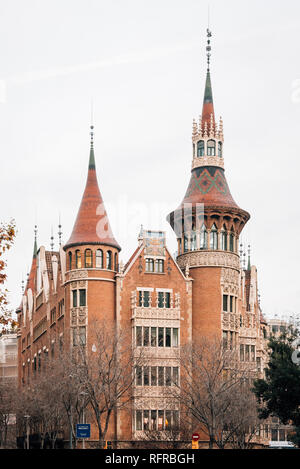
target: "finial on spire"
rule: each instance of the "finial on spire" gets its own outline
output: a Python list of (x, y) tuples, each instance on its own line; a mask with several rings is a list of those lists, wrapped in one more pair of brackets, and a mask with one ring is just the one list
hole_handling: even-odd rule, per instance
[(251, 270), (251, 260), (250, 262), (251, 247), (249, 243), (248, 248), (248, 265), (247, 270)]
[(51, 250), (53, 253), (54, 246), (54, 242), (53, 229), (53, 225), (51, 228), (51, 239), (50, 237), (51, 241), (50, 246), (51, 246)]
[(93, 115), (93, 111), (91, 111), (91, 116), (90, 135), (91, 138), (90, 143), (90, 152), (89, 165), (89, 169), (95, 169), (95, 165), (94, 148), (94, 134)]
[(58, 232), (59, 242), (59, 246), (61, 246), (62, 242), (62, 231), (61, 218), (59, 213), (59, 217)]
[(207, 69), (208, 73), (210, 70), (210, 66), (211, 48), (211, 42), (210, 38), (212, 37), (212, 34), (208, 26), (207, 31), (207, 44), (206, 48), (207, 60)]
[(37, 253), (37, 231), (38, 233), (37, 225), (35, 225), (34, 230), (34, 248), (33, 257), (36, 257)]

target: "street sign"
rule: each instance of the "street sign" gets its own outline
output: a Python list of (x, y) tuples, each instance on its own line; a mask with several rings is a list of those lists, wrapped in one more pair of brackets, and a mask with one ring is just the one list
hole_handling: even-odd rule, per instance
[(201, 436), (197, 433), (194, 433), (192, 436), (192, 440), (194, 441), (198, 441), (200, 437)]
[(77, 424), (76, 427), (76, 438), (90, 438), (90, 424)]

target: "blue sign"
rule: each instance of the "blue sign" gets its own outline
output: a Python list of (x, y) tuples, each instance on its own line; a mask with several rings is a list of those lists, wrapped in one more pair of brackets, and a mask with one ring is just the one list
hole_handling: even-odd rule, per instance
[(76, 438), (90, 438), (90, 424), (77, 424), (76, 427)]

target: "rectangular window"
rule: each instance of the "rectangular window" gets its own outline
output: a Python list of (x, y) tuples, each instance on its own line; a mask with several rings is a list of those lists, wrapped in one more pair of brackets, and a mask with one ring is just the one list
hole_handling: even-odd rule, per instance
[(256, 358), (257, 367), (257, 371), (260, 372), (261, 372), (261, 358), (259, 357)]
[(179, 343), (179, 337), (178, 333), (179, 329), (177, 328), (173, 328), (172, 333), (172, 346), (174, 347), (178, 347)]
[(137, 410), (136, 413), (136, 429), (137, 431), (141, 431), (142, 429), (142, 412), (141, 410)]
[(171, 347), (171, 328), (166, 328), (165, 331), (166, 331), (165, 346), (167, 347)]
[(165, 306), (166, 308), (170, 308), (170, 292), (166, 292), (165, 295)]
[(141, 307), (149, 307), (150, 305), (150, 292), (148, 291), (139, 291), (139, 295), (138, 306)]
[(247, 345), (245, 347), (245, 361), (249, 362), (250, 360), (250, 347), (251, 346)]
[(253, 345), (251, 345), (251, 361), (254, 362), (256, 361), (255, 356), (255, 346)]
[(278, 429), (271, 429), (271, 441), (278, 441)]
[(144, 414), (143, 423), (144, 430), (149, 430), (149, 410), (144, 410), (143, 413)]
[(230, 296), (230, 312), (233, 312), (233, 296)]
[(164, 386), (164, 367), (158, 367), (158, 386)]
[(172, 384), (177, 385), (179, 384), (179, 368), (177, 367), (173, 367), (173, 377)]
[(155, 410), (151, 410), (151, 429), (153, 430), (157, 430), (157, 411)]
[(223, 331), (223, 347), (226, 351), (228, 347), (228, 333), (227, 331)]
[(79, 343), (81, 346), (85, 346), (86, 344), (86, 328), (85, 326), (81, 326), (80, 328), (79, 326)]
[(157, 386), (157, 367), (151, 367), (151, 386)]
[(164, 411), (162, 410), (158, 410), (158, 430), (161, 431), (164, 429)]
[(163, 347), (164, 345), (164, 328), (160, 327), (158, 329), (158, 345), (159, 347)]
[(142, 327), (140, 326), (136, 326), (136, 346), (142, 346)]
[(228, 311), (228, 295), (223, 295), (223, 311), (226, 312)]
[(81, 289), (79, 290), (80, 298), (80, 306), (86, 306), (86, 291), (85, 289)]
[(159, 308), (163, 308), (164, 306), (164, 293), (162, 292), (158, 292), (158, 306)]
[(178, 429), (179, 427), (179, 411), (175, 410), (174, 412), (173, 410), (173, 428)]
[(137, 366), (136, 369), (136, 385), (138, 386), (142, 386), (142, 368), (141, 366)]
[(149, 386), (149, 368), (150, 367), (146, 366), (144, 368), (144, 374), (143, 372), (144, 376), (144, 386)]
[(171, 418), (172, 412), (168, 410), (165, 413), (165, 426), (166, 430), (170, 430), (172, 426), (172, 422), (171, 420), (172, 416)]
[(77, 330), (74, 326), (73, 331), (73, 346), (77, 346), (78, 345), (77, 334)]
[(144, 330), (144, 346), (147, 347), (149, 346), (149, 327), (145, 327), (143, 328)]
[(166, 375), (166, 386), (171, 386), (171, 367), (166, 367), (165, 371)]
[(240, 361), (245, 361), (244, 350), (244, 346), (242, 343), (240, 346)]
[(155, 327), (151, 327), (151, 346), (156, 347), (157, 345), (157, 328)]
[(72, 304), (73, 302), (73, 307), (77, 307), (77, 290), (73, 290), (72, 293), (73, 300)]

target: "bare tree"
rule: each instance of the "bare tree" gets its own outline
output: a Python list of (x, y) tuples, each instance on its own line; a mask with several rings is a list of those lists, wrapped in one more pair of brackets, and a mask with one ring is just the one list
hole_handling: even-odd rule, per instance
[(11, 448), (15, 446), (15, 400), (17, 388), (15, 379), (6, 378), (2, 378), (0, 381), (0, 447), (5, 448)]
[[(222, 341), (216, 339), (206, 340), (202, 339), (201, 342), (194, 341), (192, 345), (184, 347), (181, 352), (181, 380), (177, 397), (181, 404), (186, 420), (190, 419), (192, 427), (200, 430), (209, 437), (209, 448), (213, 448), (214, 444), (223, 449), (229, 442), (233, 443), (233, 431), (240, 427), (237, 422), (241, 406), (241, 402), (236, 398), (241, 389), (241, 385), (245, 382), (245, 377), (249, 375), (249, 371), (240, 364), (237, 350), (228, 350), (223, 347)], [(235, 425), (229, 425), (231, 415), (235, 415), (236, 420)]]
[(73, 354), (74, 366), (74, 377), (81, 389), (81, 393), (86, 397), (86, 403), (91, 411), (98, 429), (99, 446), (103, 447), (112, 417), (114, 412), (127, 406), (132, 401), (132, 386), (134, 379), (134, 367), (140, 364), (141, 356), (137, 356), (133, 353), (131, 336), (128, 333), (120, 332), (112, 325), (110, 329), (106, 322), (95, 319), (89, 323), (89, 350), (85, 346), (77, 347), (77, 353)]

